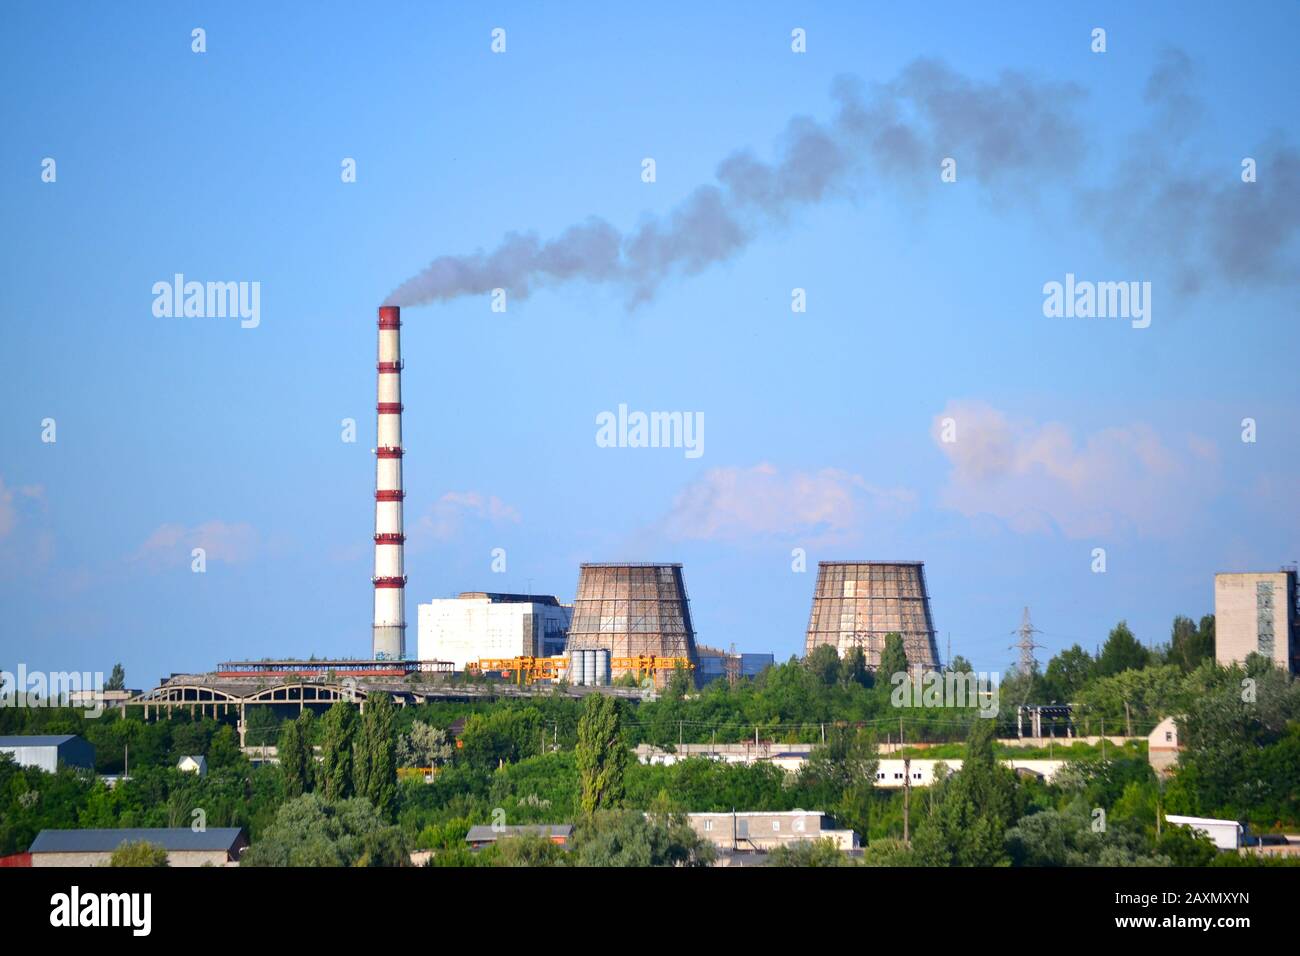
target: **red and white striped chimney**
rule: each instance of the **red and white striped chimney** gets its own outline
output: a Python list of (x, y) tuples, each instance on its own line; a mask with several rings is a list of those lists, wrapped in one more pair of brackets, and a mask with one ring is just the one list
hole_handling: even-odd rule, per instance
[(405, 658), (404, 571), (403, 507), (401, 401), (400, 309), (396, 306), (383, 306), (378, 309), (377, 418), (375, 525), (373, 659), (392, 660)]

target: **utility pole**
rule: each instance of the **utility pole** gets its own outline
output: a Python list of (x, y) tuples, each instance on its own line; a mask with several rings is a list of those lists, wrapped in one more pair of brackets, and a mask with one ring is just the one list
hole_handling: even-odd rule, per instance
[(123, 779), (127, 779), (129, 776), (129, 743), (124, 745), (124, 770)]
[(1105, 759), (1105, 747), (1106, 741), (1104, 725), (1104, 718), (1101, 718), (1101, 737), (1102, 757), (1103, 763)]
[(911, 788), (910, 781), (911, 777), (910, 772), (910, 758), (904, 758), (905, 774), (904, 825), (904, 842), (910, 849), (910, 792)]
[(1133, 735), (1129, 702), (1125, 700), (1124, 704), (1125, 708), (1126, 730), (1126, 736), (1131, 738)]

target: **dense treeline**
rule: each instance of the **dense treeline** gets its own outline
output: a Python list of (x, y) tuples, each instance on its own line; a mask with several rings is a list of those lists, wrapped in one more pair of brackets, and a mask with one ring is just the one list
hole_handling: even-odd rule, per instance
[[(1160, 824), (1163, 812), (1242, 818), (1259, 833), (1300, 827), (1300, 685), (1257, 657), (1242, 668), (1220, 668), (1213, 663), (1213, 619), (1177, 618), (1168, 645), (1145, 648), (1121, 621), (1095, 656), (1075, 645), (1052, 658), (1044, 670), (1003, 680), (996, 720), (981, 719), (974, 707), (896, 707), (891, 682), (877, 679), (857, 653), (842, 659), (824, 648), (731, 686), (722, 681), (696, 692), (680, 674), (656, 701), (542, 694), (532, 698), (400, 708), (377, 696), (363, 717), (347, 704), (281, 722), (268, 707), (250, 717), (249, 742), (278, 744), (280, 763), (256, 767), (239, 749), (233, 726), (184, 714), (149, 724), (110, 713), (93, 720), (76, 711), (42, 708), (0, 708), (0, 733), (80, 733), (96, 745), (99, 773), (122, 773), (129, 747), (130, 778), (114, 785), (68, 769), (53, 776), (0, 759), (0, 854), (24, 850), (42, 827), (189, 826), (200, 812), (208, 826), (246, 826), (254, 843), (249, 865), (392, 865), (412, 849), (431, 849), (438, 865), (538, 865), (562, 862), (707, 861), (708, 849), (693, 842), (680, 814), (691, 811), (820, 809), (867, 842), (866, 862), (885, 865), (1102, 865), (1225, 862), (1202, 841)], [(1076, 732), (1145, 733), (1164, 715), (1177, 715), (1184, 749), (1176, 774), (1164, 781), (1151, 772), (1142, 746), (1062, 747), (1070, 764), (1052, 785), (1014, 776), (997, 762), (996, 736), (1013, 735), (1017, 705), (1056, 702), (1074, 703)], [(636, 744), (752, 740), (759, 739), (819, 744), (802, 772), (791, 776), (770, 764), (736, 765), (696, 759), (661, 767), (638, 764), (626, 750)], [(965, 760), (962, 771), (912, 796), (905, 844), (903, 793), (874, 788), (877, 743), (898, 738), (900, 725), (906, 741), (963, 741), (925, 753)], [(545, 841), (507, 840), (490, 853), (468, 854), (463, 840), (471, 824), (566, 823), (578, 825), (574, 854), (560, 855)], [(775, 855), (789, 866), (844, 862), (824, 847), (803, 847)], [(174, 769), (184, 754), (206, 754), (210, 773), (203, 779)], [(881, 675), (907, 669), (900, 640), (890, 639)]]

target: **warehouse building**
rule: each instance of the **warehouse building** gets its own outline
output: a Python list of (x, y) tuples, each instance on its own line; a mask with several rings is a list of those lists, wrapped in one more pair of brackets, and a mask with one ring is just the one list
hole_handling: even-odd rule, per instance
[(1298, 613), (1297, 572), (1295, 568), (1285, 568), (1275, 572), (1220, 573), (1215, 575), (1215, 656), (1218, 663), (1225, 666), (1243, 663), (1249, 653), (1258, 653), (1293, 674), (1300, 674), (1300, 617)]
[(571, 840), (573, 828), (570, 824), (536, 824), (532, 825), (477, 825), (470, 827), (465, 839), (469, 847), (474, 850), (493, 845), (499, 840), (517, 836), (533, 836), (542, 837), (561, 847), (567, 848)]
[(450, 661), (457, 671), (463, 671), (468, 662), (491, 658), (510, 658), (524, 656), (554, 656), (564, 653), (573, 609), (560, 604), (554, 596), (484, 592), (463, 592), (455, 599), (439, 599), (418, 605), (418, 654), (420, 661)]
[(731, 653), (719, 649), (703, 646), (697, 646), (698, 663), (697, 682), (701, 685), (720, 679), (726, 679), (733, 682), (738, 679), (755, 677), (774, 664), (774, 655), (769, 653)]
[(42, 830), (30, 847), (31, 867), (67, 867), (102, 866), (108, 863), (114, 851), (125, 843), (147, 842), (164, 848), (168, 853), (168, 864), (173, 867), (224, 866), (237, 863), (243, 850), (248, 846), (248, 839), (242, 828), (214, 828), (197, 832), (187, 827), (177, 828), (124, 828), (116, 829)]
[(0, 737), (0, 753), (10, 754), (20, 766), (35, 767), (53, 774), (61, 766), (85, 768), (93, 771), (95, 766), (95, 748), (87, 741), (78, 735), (25, 735)]
[(706, 812), (686, 814), (690, 824), (699, 836), (714, 843), (720, 850), (767, 851), (801, 841), (831, 839), (841, 851), (859, 848), (858, 836), (853, 830), (835, 828), (831, 817), (821, 812), (797, 809), (789, 811)]

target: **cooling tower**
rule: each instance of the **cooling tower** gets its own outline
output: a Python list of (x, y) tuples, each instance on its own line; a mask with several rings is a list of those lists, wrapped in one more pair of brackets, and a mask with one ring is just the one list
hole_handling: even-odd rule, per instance
[(820, 562), (806, 639), (806, 653), (823, 644), (834, 646), (842, 657), (852, 647), (862, 647), (870, 668), (878, 667), (887, 633), (896, 632), (902, 635), (909, 664), (937, 669), (939, 660), (922, 562)]
[[(581, 565), (567, 649), (608, 649), (612, 658), (646, 656), (687, 658), (696, 665), (695, 637), (691, 621), (681, 564), (627, 564), (587, 563)], [(628, 669), (615, 667), (612, 676), (616, 679)]]

